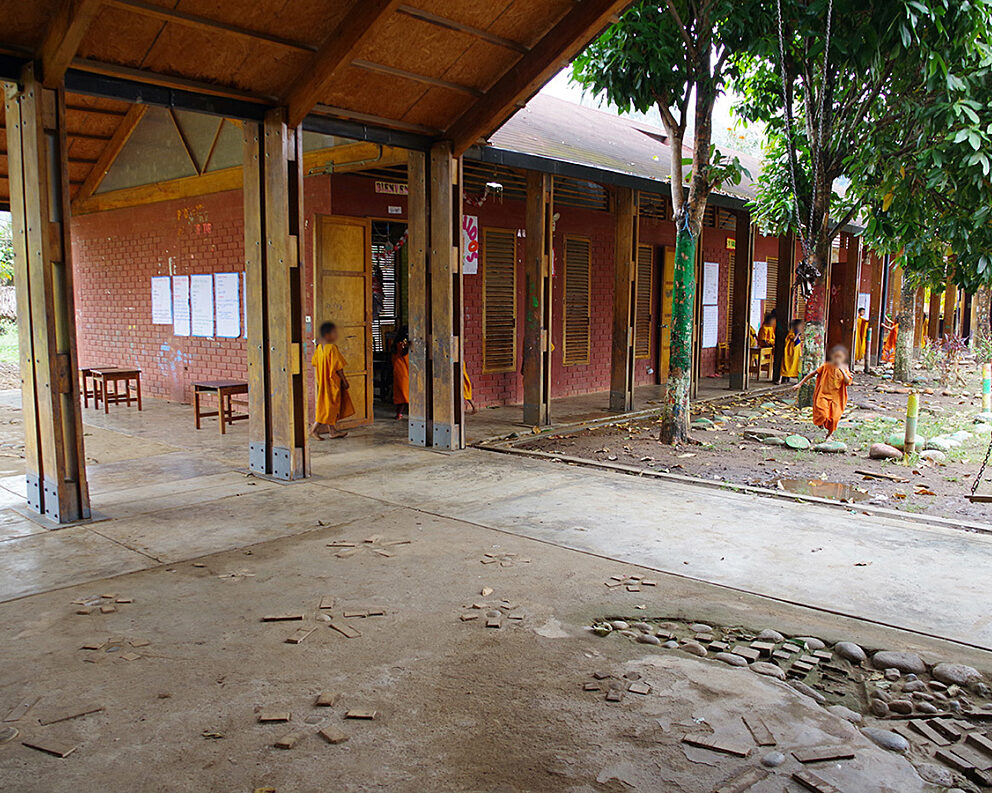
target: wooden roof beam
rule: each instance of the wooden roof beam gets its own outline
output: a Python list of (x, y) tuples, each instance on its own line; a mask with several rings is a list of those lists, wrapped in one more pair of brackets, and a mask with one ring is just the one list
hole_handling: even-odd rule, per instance
[(88, 198), (93, 195), (147, 110), (147, 105), (136, 104), (131, 106), (109, 142), (91, 169), (73, 201), (74, 205)]
[(90, 24), (100, 10), (101, 0), (64, 0), (49, 24), (45, 37), (37, 54), (40, 61), (44, 86), (53, 88), (59, 85), (71, 63)]
[(465, 85), (444, 80), (365, 60), (355, 59), (351, 65), (364, 70), (383, 74), (446, 89), (478, 98), (482, 97), (483, 93), (477, 89)]
[(324, 42), (284, 97), (284, 102), (288, 108), (288, 124), (294, 127), (300, 124), (306, 116), (323, 97), (337, 73), (351, 63), (360, 49), (374, 33), (376, 29), (400, 4), (399, 0), (358, 0), (341, 22)]
[(263, 41), (301, 52), (312, 53), (316, 51), (317, 46), (229, 24), (223, 22), (173, 9), (148, 3), (141, 0), (102, 0), (106, 5), (126, 10), (151, 18), (213, 33), (224, 32), (259, 41)]
[(485, 96), (466, 111), (446, 131), (445, 138), (452, 141), (455, 155), (459, 155), (498, 127), (560, 70), (593, 38), (597, 35), (629, 4), (629, 0), (581, 0), (519, 60), (487, 91)]
[(398, 12), (443, 28), (468, 34), (493, 44), (525, 55), (529, 50), (524, 44), (499, 36), (488, 31), (458, 22), (424, 10), (407, 5), (400, 5), (396, 10)]

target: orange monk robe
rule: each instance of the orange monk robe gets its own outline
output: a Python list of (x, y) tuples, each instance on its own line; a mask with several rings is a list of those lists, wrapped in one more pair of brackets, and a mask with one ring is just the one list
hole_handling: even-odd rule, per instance
[(894, 323), (888, 332), (883, 346), (882, 359), (885, 363), (894, 361), (895, 350), (899, 328), (898, 323)]
[(341, 389), (341, 380), (338, 372), (346, 367), (346, 362), (335, 344), (321, 344), (315, 350), (312, 357), (312, 364), (315, 370), (315, 379), (317, 390), (315, 406), (315, 420), (318, 424), (333, 425), (339, 420), (353, 415), (355, 411), (347, 389)]
[(848, 396), (847, 392), (848, 386), (847, 376), (843, 370), (830, 363), (824, 363), (817, 370), (816, 383), (813, 398), (813, 421), (816, 426), (825, 428), (829, 433), (833, 433), (837, 428), (847, 403)]
[(467, 372), (463, 368), (463, 396), (465, 400), (472, 401), (473, 390), (472, 383)]
[(760, 347), (774, 347), (775, 343), (775, 328), (769, 325), (763, 325), (759, 331), (757, 340)]
[(868, 320), (858, 316), (857, 321), (855, 344), (855, 354), (854, 359), (859, 360), (863, 359), (866, 353), (867, 339), (867, 331), (869, 324)]
[(754, 327), (748, 326), (748, 332), (749, 346), (754, 347), (758, 346), (758, 339), (757, 334), (753, 328)]
[(409, 357), (405, 354), (394, 353), (392, 358), (393, 366), (393, 402), (397, 405), (409, 404)]
[(797, 378), (800, 376), (801, 354), (801, 339), (797, 337), (794, 331), (790, 330), (786, 336), (781, 367), (781, 375), (784, 377)]

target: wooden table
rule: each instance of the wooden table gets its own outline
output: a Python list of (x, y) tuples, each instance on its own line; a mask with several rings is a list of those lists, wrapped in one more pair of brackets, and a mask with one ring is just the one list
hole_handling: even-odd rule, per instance
[(769, 380), (773, 378), (774, 354), (774, 347), (750, 347), (751, 369), (756, 370), (757, 374), (756, 379), (760, 380), (762, 370), (766, 369)]
[[(99, 401), (103, 400), (105, 413), (109, 413), (109, 405), (124, 402), (129, 408), (132, 402), (131, 389), (131, 381), (135, 383), (137, 409), (141, 412), (142, 406), (140, 376), (141, 372), (140, 368), (110, 367), (89, 367), (88, 372), (93, 381), (93, 391), (94, 407), (99, 408)], [(124, 394), (120, 393), (118, 386), (120, 382), (124, 382)]]
[[(92, 396), (96, 407), (96, 384), (95, 379), (91, 373), (95, 370), (102, 370), (116, 368), (112, 365), (106, 365), (104, 366), (86, 367), (80, 369), (81, 383), (81, 390), (84, 402), (84, 407), (88, 407), (89, 398)], [(89, 383), (90, 379), (94, 382)]]
[[(194, 416), (196, 429), (201, 429), (201, 418), (215, 416), (219, 417), (220, 434), (226, 434), (226, 425), (241, 420), (249, 419), (248, 413), (234, 415), (231, 402), (233, 395), (248, 394), (248, 385), (247, 381), (229, 380), (215, 380), (213, 381), (202, 381), (193, 383), (194, 395)], [(201, 412), (201, 395), (210, 393), (216, 394), (218, 402), (218, 411)]]

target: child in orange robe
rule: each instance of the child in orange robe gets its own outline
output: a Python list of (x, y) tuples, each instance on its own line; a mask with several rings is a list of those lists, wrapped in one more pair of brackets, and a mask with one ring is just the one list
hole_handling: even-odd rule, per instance
[(887, 322), (883, 321), (882, 328), (888, 331), (883, 347), (882, 354), (882, 361), (890, 363), (894, 362), (895, 352), (899, 328), (898, 321)]
[(315, 371), (315, 380), (317, 392), (315, 403), (315, 423), (311, 430), (311, 436), (317, 440), (323, 440), (327, 437), (336, 438), (346, 437), (347, 433), (336, 429), (336, 422), (354, 414), (355, 410), (348, 392), (349, 386), (344, 370), (347, 364), (336, 345), (337, 335), (336, 326), (330, 322), (324, 322), (320, 328), (320, 344), (316, 347), (311, 361)]
[(848, 366), (848, 352), (842, 345), (837, 345), (830, 349), (828, 361), (802, 379), (793, 388), (797, 390), (812, 378), (817, 378), (813, 398), (813, 420), (814, 424), (827, 430), (826, 440), (830, 439), (838, 427), (848, 399), (847, 389), (853, 382), (853, 376)]
[(409, 341), (406, 334), (402, 333), (396, 341), (392, 358), (393, 368), (393, 401), (396, 406), (396, 420), (402, 419), (405, 411), (409, 406)]

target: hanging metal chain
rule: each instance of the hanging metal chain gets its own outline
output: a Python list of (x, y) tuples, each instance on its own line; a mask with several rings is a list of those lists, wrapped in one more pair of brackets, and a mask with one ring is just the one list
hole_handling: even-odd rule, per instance
[[(796, 173), (797, 156), (793, 132), (792, 109), (788, 104), (784, 109), (788, 151), (789, 176), (795, 205), (796, 221), (799, 225), (803, 256), (796, 269), (796, 283), (794, 287), (806, 300), (811, 296), (813, 283), (821, 274), (812, 262), (814, 239), (815, 202), (813, 198), (821, 173), (820, 153), (824, 122), (824, 110), (828, 79), (827, 75), (832, 29), (833, 0), (828, 0), (828, 9), (824, 47), (821, 90), (818, 99), (815, 120), (817, 131), (810, 142), (812, 163), (811, 168), (811, 190), (808, 223), (803, 224)], [(788, 80), (786, 70), (784, 35), (781, 0), (776, 0), (780, 69), (784, 100), (788, 95)], [(804, 101), (807, 116), (809, 116), (811, 105), (807, 91)]]
[(974, 496), (983, 479), (987, 467), (992, 456), (992, 440), (991, 440), (982, 464), (976, 477), (972, 484), (971, 495)]

